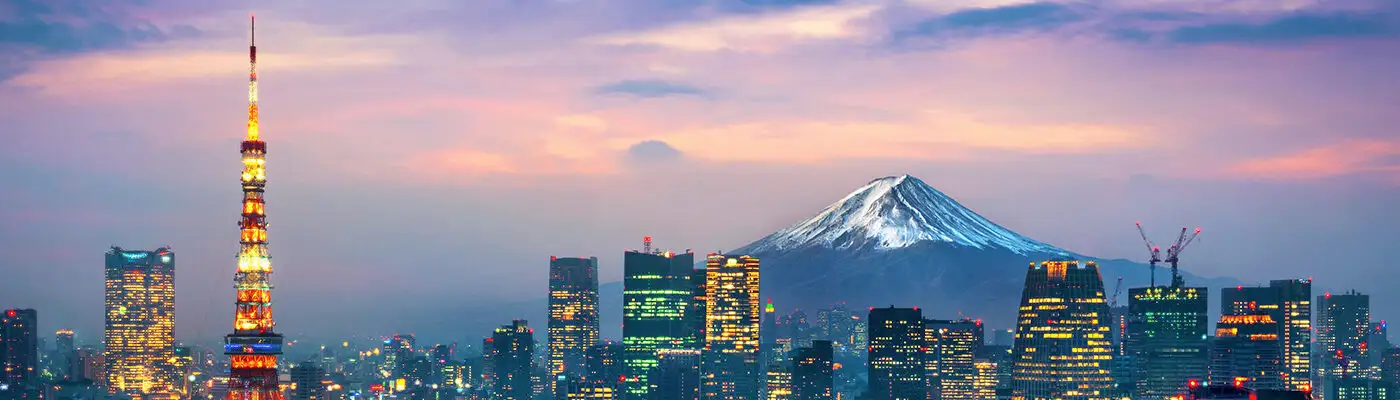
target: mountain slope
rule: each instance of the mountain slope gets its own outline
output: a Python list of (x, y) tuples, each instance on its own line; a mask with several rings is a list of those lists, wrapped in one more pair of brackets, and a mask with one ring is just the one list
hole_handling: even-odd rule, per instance
[[(763, 298), (773, 298), (780, 308), (823, 308), (842, 302), (859, 307), (880, 307), (890, 305), (925, 308), (927, 317), (950, 318), (961, 315), (982, 318), (999, 327), (1011, 326), (1015, 317), (1027, 264), (1063, 256), (1098, 262), (1108, 290), (1112, 290), (1116, 277), (1123, 276), (1125, 287), (1146, 286), (1149, 277), (1146, 266), (1123, 260), (1101, 260), (1081, 255), (1020, 235), (991, 221), (916, 178), (906, 175), (875, 179), (810, 218), (728, 253), (753, 255), (761, 260)], [(1203, 280), (1187, 274), (1187, 281), (1194, 286), (1233, 284), (1233, 280)], [(1166, 273), (1159, 273), (1158, 282), (1164, 282)]]

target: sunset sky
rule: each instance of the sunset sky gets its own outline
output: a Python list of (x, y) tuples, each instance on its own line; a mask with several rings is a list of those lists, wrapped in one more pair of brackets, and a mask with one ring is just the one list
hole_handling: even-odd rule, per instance
[[(0, 246), (0, 307), (38, 308), (43, 330), (73, 327), (88, 344), (100, 337), (103, 253), (111, 244), (141, 250), (169, 244), (177, 251), (178, 337), (209, 340), (230, 330), (239, 202), (239, 142), (244, 136), (249, 13), (257, 14), (262, 137), (268, 142), (268, 213), (279, 330), (321, 334), (410, 332), (498, 302), (544, 297), (549, 256), (597, 255), (605, 283), (621, 280), (621, 254), (649, 234), (663, 247), (700, 252), (736, 248), (804, 218), (875, 177), (911, 173), (1013, 231), (1080, 253), (1102, 257), (1145, 258), (1132, 222), (1140, 220), (1161, 243), (1184, 224), (1205, 230), (1181, 264), (1196, 273), (1251, 281), (1316, 276), (1315, 294), (1354, 288), (1372, 294), (1375, 316), (1400, 317), (1396, 247), (1400, 226), (1400, 2), (1376, 0), (1095, 0), (1064, 2), (972, 0), (408, 0), (350, 5), (341, 1), (16, 0), (0, 4)], [(469, 340), (485, 332), (460, 332), (452, 339)]]

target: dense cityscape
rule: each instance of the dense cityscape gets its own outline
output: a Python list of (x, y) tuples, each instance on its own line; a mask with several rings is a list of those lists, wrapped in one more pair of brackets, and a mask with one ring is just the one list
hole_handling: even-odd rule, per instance
[(324, 344), (299, 343), (276, 332), (272, 304), (272, 266), (263, 203), (267, 146), (259, 132), (256, 47), (251, 45), (247, 135), (242, 142), (240, 237), (235, 267), (233, 328), (216, 348), (181, 343), (174, 332), (176, 250), (112, 248), (105, 251), (105, 322), (102, 343), (76, 344), (73, 330), (37, 331), (44, 310), (6, 309), (0, 317), (0, 400), (149, 399), (314, 400), (376, 399), (471, 400), (718, 400), (1258, 399), (1389, 400), (1400, 386), (1400, 350), (1389, 342), (1385, 321), (1373, 321), (1367, 294), (1314, 292), (1311, 278), (1277, 276), (1266, 285), (1218, 288), (1192, 286), (1178, 271), (1177, 261), (1200, 232), (1183, 230), (1163, 256), (1144, 233), (1154, 274), (1158, 261), (1171, 265), (1168, 282), (1133, 288), (1107, 283), (1096, 261), (1053, 256), (1027, 265), (1014, 328), (989, 328), (976, 315), (942, 315), (914, 305), (831, 304), (828, 308), (784, 312), (760, 291), (764, 263), (753, 255), (664, 250), (645, 236), (640, 249), (623, 253), (623, 327), (621, 341), (605, 340), (600, 332), (599, 274), (597, 257), (554, 257), (536, 267), (549, 270), (548, 321), (505, 320), (492, 332), (474, 332), (480, 343), (419, 343), (411, 332)]

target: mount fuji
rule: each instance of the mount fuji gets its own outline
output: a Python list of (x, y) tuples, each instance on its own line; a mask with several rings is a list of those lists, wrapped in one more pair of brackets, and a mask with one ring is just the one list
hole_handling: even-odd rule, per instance
[[(877, 178), (824, 209), (814, 216), (726, 254), (747, 254), (761, 259), (761, 296), (773, 299), (780, 308), (812, 310), (842, 303), (857, 307), (881, 307), (889, 305), (924, 308), (927, 316), (950, 319), (959, 315), (984, 319), (1001, 327), (1013, 325), (1028, 263), (1063, 257), (1097, 262), (1111, 297), (1115, 278), (1122, 276), (1125, 289), (1149, 284), (1148, 266), (1125, 260), (1105, 260), (1074, 253), (1016, 233), (985, 218), (917, 178), (905, 175)], [(1236, 284), (1233, 279), (1205, 279), (1183, 273), (1189, 285), (1216, 287)], [(1158, 282), (1167, 282), (1168, 271), (1158, 271)]]

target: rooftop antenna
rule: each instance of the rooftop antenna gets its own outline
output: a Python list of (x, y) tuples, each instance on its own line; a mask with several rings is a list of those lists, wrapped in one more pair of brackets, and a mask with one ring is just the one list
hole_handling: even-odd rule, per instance
[(651, 251), (652, 245), (652, 237), (648, 236), (645, 236), (644, 239), (643, 254), (651, 254), (652, 250)]

